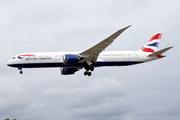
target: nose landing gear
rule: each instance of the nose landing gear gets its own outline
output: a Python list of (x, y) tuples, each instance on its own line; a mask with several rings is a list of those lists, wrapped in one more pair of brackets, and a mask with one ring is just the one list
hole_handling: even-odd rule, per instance
[(18, 70), (20, 70), (20, 74), (23, 74), (22, 68), (20, 67), (18, 67)]
[(21, 69), (20, 74), (23, 74), (23, 71)]

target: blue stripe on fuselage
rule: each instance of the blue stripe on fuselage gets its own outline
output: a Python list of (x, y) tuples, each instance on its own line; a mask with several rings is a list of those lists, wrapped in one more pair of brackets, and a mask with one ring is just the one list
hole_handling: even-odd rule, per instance
[(142, 63), (143, 62), (133, 61), (119, 61), (115, 62), (97, 62), (94, 64), (92, 65), (95, 66), (124, 66), (136, 64)]
[[(66, 65), (62, 63), (25, 63), (21, 64), (15, 64), (7, 65), (13, 67), (29, 68), (34, 68), (49, 67), (72, 67), (70, 68), (75, 67), (87, 67), (87, 64), (82, 63), (80, 64), (72, 64)], [(93, 64), (94, 67), (109, 66), (124, 66), (136, 64), (142, 63), (143, 62), (131, 61), (121, 61), (117, 62), (97, 62)]]

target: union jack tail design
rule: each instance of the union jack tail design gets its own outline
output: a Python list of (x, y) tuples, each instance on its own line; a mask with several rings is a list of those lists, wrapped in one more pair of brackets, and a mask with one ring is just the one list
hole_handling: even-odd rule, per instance
[(161, 38), (162, 34), (162, 29), (161, 31), (157, 31), (151, 38), (151, 39), (146, 42), (146, 44), (140, 49), (144, 52), (148, 52), (152, 53), (156, 52)]

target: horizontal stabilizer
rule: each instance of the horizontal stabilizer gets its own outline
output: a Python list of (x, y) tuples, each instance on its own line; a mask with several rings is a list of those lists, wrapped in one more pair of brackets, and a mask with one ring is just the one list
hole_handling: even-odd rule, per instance
[(156, 56), (157, 56), (161, 54), (174, 47), (168, 47), (166, 48), (156, 52), (149, 55), (149, 57)]

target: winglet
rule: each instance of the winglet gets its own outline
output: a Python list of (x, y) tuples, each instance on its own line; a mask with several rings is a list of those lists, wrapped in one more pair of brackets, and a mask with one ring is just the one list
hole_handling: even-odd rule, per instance
[(132, 25), (130, 25), (124, 28), (119, 30), (104, 40), (112, 39), (111, 40), (117, 39), (116, 38), (128, 28)]

